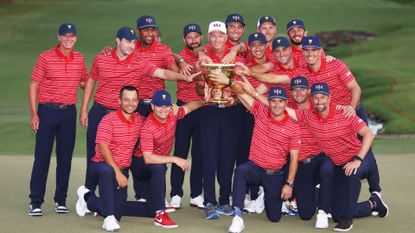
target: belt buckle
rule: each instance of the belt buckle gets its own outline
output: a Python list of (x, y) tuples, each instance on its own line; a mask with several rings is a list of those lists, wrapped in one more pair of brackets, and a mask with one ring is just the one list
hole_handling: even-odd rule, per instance
[(307, 159), (303, 161), (303, 164), (307, 164), (311, 162), (311, 158), (307, 158)]
[(272, 175), (277, 171), (273, 170), (266, 170), (266, 174), (268, 175)]
[(62, 109), (66, 107), (66, 105), (62, 104), (60, 104), (58, 105), (60, 109)]

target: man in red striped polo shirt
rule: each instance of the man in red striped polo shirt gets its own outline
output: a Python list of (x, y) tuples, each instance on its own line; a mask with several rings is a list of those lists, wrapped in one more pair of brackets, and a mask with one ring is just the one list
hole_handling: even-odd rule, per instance
[[(175, 141), (174, 155), (182, 158), (187, 159), (191, 141), (191, 155), (192, 159), (190, 177), (190, 205), (194, 207), (204, 208), (202, 192), (202, 172), (203, 168), (202, 164), (201, 147), (200, 122), (199, 120), (201, 112), (199, 109), (190, 113), (185, 117), (177, 122)], [(184, 59), (185, 62), (195, 68), (198, 60), (193, 53), (193, 49), (199, 47), (203, 38), (200, 26), (197, 24), (190, 23), (183, 27), (183, 40), (185, 43), (185, 47), (179, 54), (180, 57)], [(170, 203), (174, 208), (179, 209), (181, 205), (181, 200), (183, 196), (183, 190), (184, 172), (181, 168), (174, 164), (173, 163), (171, 170), (170, 182), (171, 186), (171, 190), (170, 195), (172, 198)], [(177, 105), (181, 106), (192, 101), (196, 101), (203, 98), (197, 94), (195, 82), (189, 83), (181, 81), (178, 81), (176, 94), (177, 100)], [(191, 73), (195, 73), (194, 69), (192, 69)]]
[[(318, 210), (315, 227), (318, 228), (328, 228), (328, 219), (327, 215), (331, 209), (332, 185), (332, 179), (334, 168), (332, 161), (322, 153), (318, 142), (308, 128), (303, 122), (299, 122), (301, 137), (301, 144), (299, 156), (299, 162), (297, 174), (295, 180), (295, 184), (293, 192), (297, 202), (299, 215), (302, 220), (310, 220), (313, 216), (317, 208)], [(293, 105), (293, 109), (300, 109), (313, 110), (314, 106), (309, 96), (310, 94), (310, 90), (308, 81), (305, 77), (298, 76), (291, 80), (291, 89), (292, 95), (295, 101)], [(316, 207), (315, 198), (315, 189), (317, 179), (319, 183), (318, 202)]]
[(57, 36), (59, 43), (55, 48), (41, 53), (38, 58), (33, 69), (29, 92), (29, 102), (31, 115), (30, 122), (30, 126), (36, 133), (35, 159), (33, 165), (30, 184), (30, 194), (29, 196), (31, 200), (28, 212), (29, 216), (39, 216), (43, 215), (41, 208), (44, 198), (51, 155), (55, 138), (56, 136), (56, 147), (57, 165), (56, 170), (55, 209), (55, 213), (67, 213), (66, 201), (69, 177), (71, 168), (71, 160), (75, 142), (76, 122), (76, 112), (77, 92), (78, 86), (84, 87), (88, 76), (86, 66), (83, 55), (79, 52), (72, 50), (77, 40), (77, 31), (75, 25), (68, 23), (60, 25)]
[(173, 163), (185, 171), (190, 168), (190, 163), (185, 159), (175, 156), (170, 156), (173, 145), (177, 121), (181, 119), (187, 114), (201, 107), (208, 102), (210, 97), (208, 88), (205, 88), (205, 99), (197, 101), (190, 102), (182, 106), (178, 107), (177, 111), (172, 109), (171, 98), (170, 94), (166, 90), (161, 90), (154, 93), (151, 106), (153, 110), (144, 124), (140, 132), (140, 146), (137, 156), (133, 157), (130, 170), (135, 178), (143, 184), (140, 188), (143, 189), (143, 193), (149, 193), (147, 199), (156, 215), (154, 219), (154, 225), (166, 228), (176, 228), (178, 225), (170, 219), (166, 212), (165, 200), (166, 188), (166, 176), (167, 163)]
[[(331, 158), (335, 166), (333, 181), (333, 199), (331, 210), (333, 216), (333, 220), (338, 223), (334, 229), (336, 231), (349, 231), (353, 226), (353, 217), (361, 217), (370, 216), (372, 211), (378, 211), (380, 217), (386, 217), (388, 214), (388, 207), (383, 203), (379, 192), (373, 192), (369, 200), (361, 203), (357, 203), (361, 186), (361, 178), (362, 174), (370, 172), (374, 163), (365, 158), (368, 152), (374, 138), (371, 132), (363, 120), (356, 116), (346, 117), (342, 110), (337, 110), (335, 105), (331, 102), (331, 98), (328, 83), (317, 82), (312, 85), (311, 92), (314, 108), (313, 110), (300, 109), (295, 111), (288, 108), (289, 115), (300, 123), (306, 125), (316, 138), (325, 154)], [(358, 134), (363, 138), (361, 142), (355, 135)]]
[(287, 34), (291, 42), (291, 47), (293, 55), (297, 57), (297, 56), (302, 57), (302, 53), (301, 46), (302, 40), (306, 35), (307, 37), (307, 30), (306, 30), (304, 22), (300, 19), (294, 19), (290, 21), (287, 24), (286, 28)]
[(119, 100), (120, 108), (116, 112), (112, 112), (106, 115), (100, 122), (96, 139), (96, 154), (92, 157), (88, 172), (88, 176), (94, 185), (99, 185), (99, 198), (85, 186), (80, 186), (77, 191), (78, 199), (76, 206), (77, 214), (82, 217), (90, 210), (97, 213), (105, 218), (102, 227), (105, 231), (115, 231), (120, 229), (119, 221), (122, 216), (130, 216), (153, 217), (154, 214), (147, 203), (132, 201), (127, 201), (128, 169), (131, 163), (131, 159), (136, 142), (139, 136), (139, 131), (142, 126), (144, 118), (135, 112), (138, 104), (138, 90), (132, 86), (124, 86), (119, 93)]
[[(321, 43), (318, 37), (314, 36), (306, 36), (302, 42), (302, 47), (303, 55), (307, 63), (307, 65), (288, 73), (287, 75), (262, 74), (263, 75), (251, 74), (255, 77), (264, 82), (279, 83), (288, 83), (289, 80), (297, 76), (306, 76), (311, 85), (316, 82), (324, 82), (328, 84), (332, 91), (331, 103), (347, 106), (349, 112), (355, 111), (358, 116), (367, 123), (367, 116), (364, 108), (360, 101), (361, 93), (361, 89), (354, 76), (347, 66), (341, 61), (337, 59), (329, 62), (325, 59), (325, 55), (322, 52)], [(375, 158), (371, 147), (367, 156), (368, 160), (373, 161), (372, 172), (371, 170), (370, 175), (362, 174), (362, 179), (367, 178), (368, 180), (370, 192), (381, 192), (379, 172)]]
[[(137, 18), (137, 27), (139, 38), (136, 42), (136, 47), (134, 52), (152, 64), (159, 68), (167, 69), (176, 72), (180, 70), (175, 61), (170, 47), (157, 41), (155, 37), (157, 33), (156, 31), (158, 27), (155, 19), (153, 16), (145, 15)], [(155, 79), (150, 75), (146, 75), (142, 77), (141, 83), (139, 88), (140, 92), (140, 104), (138, 108), (139, 113), (144, 116), (148, 116), (151, 110), (150, 104), (151, 102), (151, 97), (156, 91), (165, 89), (164, 79)]]
[[(201, 109), (202, 113), (200, 118), (201, 126), (203, 161), (203, 185), (205, 212), (206, 219), (215, 219), (219, 218), (219, 214), (229, 215), (233, 215), (233, 210), (229, 203), (229, 199), (231, 192), (233, 168), (234, 168), (237, 149), (237, 141), (240, 125), (240, 112), (235, 105), (230, 106), (222, 104), (217, 106), (212, 104)], [(230, 49), (225, 44), (227, 37), (226, 25), (220, 21), (214, 21), (209, 24), (208, 35), (209, 42), (212, 49), (208, 51), (206, 55), (215, 63), (222, 63), (222, 58), (229, 53)], [(215, 178), (217, 176), (220, 189), (219, 203), (217, 202), (215, 188)], [(225, 88), (224, 93), (230, 94), (227, 97), (231, 94), (230, 88)], [(242, 57), (238, 56), (237, 60), (244, 61)]]
[[(82, 103), (80, 117), (80, 122), (83, 127), (87, 127), (87, 166), (90, 162), (90, 158), (95, 155), (95, 141), (98, 124), (107, 113), (114, 111), (118, 108), (118, 92), (123, 86), (130, 85), (139, 88), (142, 82), (143, 76), (149, 76), (161, 79), (178, 79), (191, 81), (192, 77), (184, 76), (174, 72), (157, 67), (133, 52), (135, 48), (137, 38), (134, 29), (127, 27), (122, 27), (117, 31), (116, 38), (117, 47), (111, 51), (111, 55), (107, 56), (101, 53), (95, 57), (91, 70), (91, 78), (87, 81)], [(94, 98), (94, 103), (87, 115), (87, 110), (94, 88), (97, 83), (97, 89)], [(91, 190), (96, 190), (89, 183), (86, 179), (86, 186)]]
[[(265, 197), (265, 209), (269, 220), (275, 222), (280, 221), (282, 200), (286, 200), (290, 198), (292, 194), (292, 189), (297, 169), (298, 156), (301, 142), (299, 125), (291, 119), (285, 110), (287, 103), (287, 96), (284, 88), (278, 87), (271, 88), (268, 94), (268, 103), (269, 107), (244, 92), (240, 85), (231, 81), (221, 73), (217, 72), (212, 74), (212, 80), (224, 84), (230, 82), (232, 90), (236, 93), (239, 99), (242, 103), (255, 117), (255, 123), (250, 150), (249, 161), (237, 166), (235, 170), (233, 186), (233, 203), (235, 214), (228, 232), (238, 233), (243, 231), (244, 227), (244, 223), (241, 213), (245, 192), (246, 184), (254, 184), (264, 186)], [(284, 175), (285, 171), (284, 166), (287, 161), (288, 152), (290, 155), (290, 162), (287, 176)]]

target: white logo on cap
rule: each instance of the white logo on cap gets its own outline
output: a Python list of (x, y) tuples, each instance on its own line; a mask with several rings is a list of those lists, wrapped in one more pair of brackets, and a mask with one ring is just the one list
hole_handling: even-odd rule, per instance
[(311, 39), (308, 40), (309, 44), (310, 44), (314, 41)]
[(134, 34), (134, 31), (132, 29), (130, 30), (131, 34)]
[(153, 22), (152, 18), (146, 18), (146, 22), (148, 23), (152, 23)]
[(279, 45), (281, 43), (281, 39), (279, 39), (277, 41)]
[(294, 21), (293, 20), (293, 24), (296, 24), (298, 22)]
[(191, 25), (187, 28), (190, 30), (196, 30), (196, 26), (195, 25)]
[(281, 90), (279, 89), (275, 89), (274, 92), (274, 94), (280, 95), (281, 94)]
[(240, 19), (241, 18), (237, 15), (235, 15), (231, 18), (233, 18), (233, 20), (235, 20), (239, 21)]
[(257, 38), (258, 36), (258, 34), (254, 34), (254, 37)]
[(316, 87), (314, 87), (318, 90), (320, 90), (324, 89), (323, 85), (316, 85)]
[(164, 93), (162, 96), (163, 101), (164, 100), (166, 99), (166, 95)]
[(297, 85), (302, 83), (302, 80), (301, 79), (297, 79), (293, 82), (295, 82), (296, 85), (297, 83)]
[(70, 30), (72, 26), (71, 25), (67, 25), (67, 26)]

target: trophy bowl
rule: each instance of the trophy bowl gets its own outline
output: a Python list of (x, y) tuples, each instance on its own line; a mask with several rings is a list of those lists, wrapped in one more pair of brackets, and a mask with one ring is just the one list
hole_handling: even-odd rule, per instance
[(212, 89), (213, 98), (212, 98), (211, 102), (217, 104), (223, 104), (228, 102), (228, 100), (223, 97), (223, 90), (229, 85), (225, 85), (221, 84), (211, 81), (209, 76), (212, 71), (215, 70), (219, 70), (223, 72), (229, 79), (233, 79), (235, 75), (235, 64), (203, 64), (202, 67), (203, 76), (205, 80)]

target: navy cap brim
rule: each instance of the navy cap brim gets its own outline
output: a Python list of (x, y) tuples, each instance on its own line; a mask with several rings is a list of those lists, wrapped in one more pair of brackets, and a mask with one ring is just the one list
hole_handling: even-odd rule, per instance
[(324, 91), (315, 91), (310, 94), (312, 95), (319, 94), (330, 95), (328, 92)]
[(302, 48), (316, 48), (320, 49), (321, 47), (322, 46), (312, 45), (303, 45)]
[(139, 27), (139, 29), (155, 28), (159, 28), (158, 27), (157, 25), (147, 25)]
[(269, 100), (277, 98), (285, 100), (287, 100), (287, 97), (279, 96), (270, 96), (272, 97), (268, 97), (268, 101)]
[(296, 86), (291, 86), (291, 89), (298, 88), (303, 88), (307, 89), (310, 87), (303, 85), (294, 85)]

